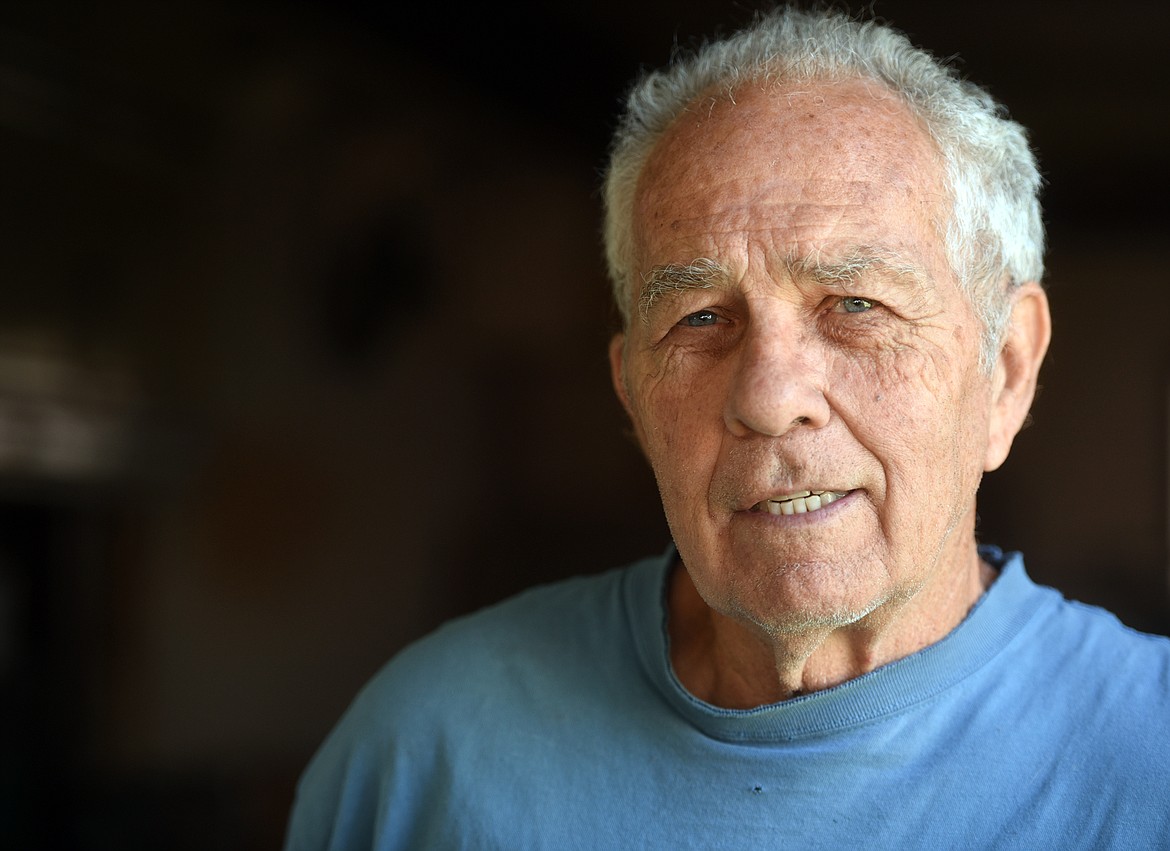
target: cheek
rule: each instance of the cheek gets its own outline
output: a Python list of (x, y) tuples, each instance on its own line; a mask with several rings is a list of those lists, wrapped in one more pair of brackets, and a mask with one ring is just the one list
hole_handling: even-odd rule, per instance
[(642, 376), (630, 389), (635, 424), (643, 449), (655, 476), (670, 525), (693, 522), (695, 511), (702, 512), (700, 495), (706, 494), (715, 463), (719, 457), (723, 423), (718, 383), (712, 375), (705, 373), (690, 379), (668, 364), (665, 368)]
[(967, 467), (981, 469), (987, 410), (985, 389), (974, 357), (958, 362), (953, 351), (940, 346), (918, 345), (894, 348), (878, 357), (840, 364), (837, 375), (847, 372), (850, 378), (840, 381), (836, 407), (860, 441), (876, 456), (891, 478), (912, 479), (921, 487), (924, 480), (937, 482), (938, 487), (964, 489), (968, 483)]
[(645, 449), (653, 464), (665, 455), (665, 461), (678, 461), (674, 456), (703, 442), (721, 422), (718, 380), (712, 370), (695, 370), (683, 357), (673, 357), (642, 371), (630, 389), (636, 423), (641, 431)]
[(659, 459), (677, 444), (677, 400), (669, 385), (664, 385), (658, 378), (650, 377), (641, 379), (631, 391), (633, 407), (632, 415), (639, 433), (644, 449), (652, 464), (657, 469)]

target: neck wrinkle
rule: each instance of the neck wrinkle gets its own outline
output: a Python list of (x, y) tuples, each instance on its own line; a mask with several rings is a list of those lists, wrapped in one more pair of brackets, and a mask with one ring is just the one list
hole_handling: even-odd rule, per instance
[[(966, 577), (943, 590), (916, 594), (904, 600), (884, 603), (875, 613), (848, 627), (815, 629), (799, 633), (769, 636), (709, 607), (697, 591), (681, 561), (674, 566), (669, 586), (667, 619), (671, 662), (679, 682), (696, 698), (723, 709), (751, 709), (831, 688), (923, 649), (947, 636), (962, 620), (999, 574), (975, 554), (970, 567), (960, 572)], [(923, 619), (917, 615), (923, 609), (943, 616)]]

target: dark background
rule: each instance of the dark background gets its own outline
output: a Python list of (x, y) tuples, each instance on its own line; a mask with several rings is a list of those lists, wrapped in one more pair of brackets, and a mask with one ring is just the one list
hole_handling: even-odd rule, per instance
[[(274, 848), (280, 841), (297, 774), (357, 689), (399, 647), (445, 620), (540, 581), (607, 568), (660, 549), (667, 539), (655, 492), (609, 390), (604, 348), (613, 322), (599, 250), (598, 178), (618, 97), (638, 67), (665, 62), (672, 44), (744, 19), (753, 5), (658, 0), (489, 4), (207, 3), (4, 4), (0, 25), (0, 846), (17, 848)], [(1170, 630), (1166, 560), (1168, 335), (1165, 331), (1168, 115), (1165, 4), (985, 3), (890, 2), (876, 10), (993, 91), (1032, 132), (1046, 176), (1055, 339), (1034, 417), (1007, 466), (983, 485), (981, 537), (1027, 552), (1032, 575), (1146, 630)]]

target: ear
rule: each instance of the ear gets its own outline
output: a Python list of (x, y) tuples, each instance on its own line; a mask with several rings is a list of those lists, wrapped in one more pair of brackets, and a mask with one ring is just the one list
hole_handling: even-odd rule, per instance
[(632, 417), (632, 412), (629, 395), (624, 376), (625, 333), (617, 332), (611, 340), (609, 347), (609, 356), (611, 372), (611, 379), (615, 392), (628, 416)]
[(611, 340), (609, 348), (609, 355), (611, 371), (611, 378), (614, 389), (630, 421), (634, 437), (644, 454), (646, 445), (641, 427), (634, 413), (625, 376), (625, 353), (626, 337), (624, 333), (618, 332)]
[(1038, 374), (1051, 337), (1051, 320), (1046, 294), (1037, 282), (1020, 285), (1014, 292), (1011, 314), (997, 362), (994, 368), (992, 386), (992, 406), (984, 467), (985, 471), (996, 470), (1006, 459), (1014, 439), (1025, 423), (1036, 391)]

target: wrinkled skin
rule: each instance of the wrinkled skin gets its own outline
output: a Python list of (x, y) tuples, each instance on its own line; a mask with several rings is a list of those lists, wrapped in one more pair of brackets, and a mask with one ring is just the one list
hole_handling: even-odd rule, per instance
[[(898, 101), (870, 84), (847, 82), (794, 89), (743, 87), (734, 98), (701, 100), (661, 138), (639, 180), (634, 219), (637, 269), (646, 280), (659, 268), (711, 260), (721, 271), (702, 286), (665, 287), (647, 304), (631, 292), (631, 327), (610, 346), (615, 385), (657, 479), (666, 514), (686, 572), (677, 570), (670, 593), (672, 655), (681, 680), (700, 697), (725, 706), (751, 706), (841, 682), (938, 640), (959, 622), (995, 575), (979, 561), (974, 540), (975, 495), (983, 472), (1002, 463), (1027, 411), (1048, 337), (1048, 308), (1038, 285), (1019, 287), (1004, 350), (991, 374), (979, 367), (980, 321), (946, 261), (941, 235), (950, 212), (939, 155), (927, 133)], [(807, 489), (847, 494), (819, 511), (785, 517), (752, 509), (763, 501)], [(884, 260), (849, 272), (844, 262), (858, 257)]]

